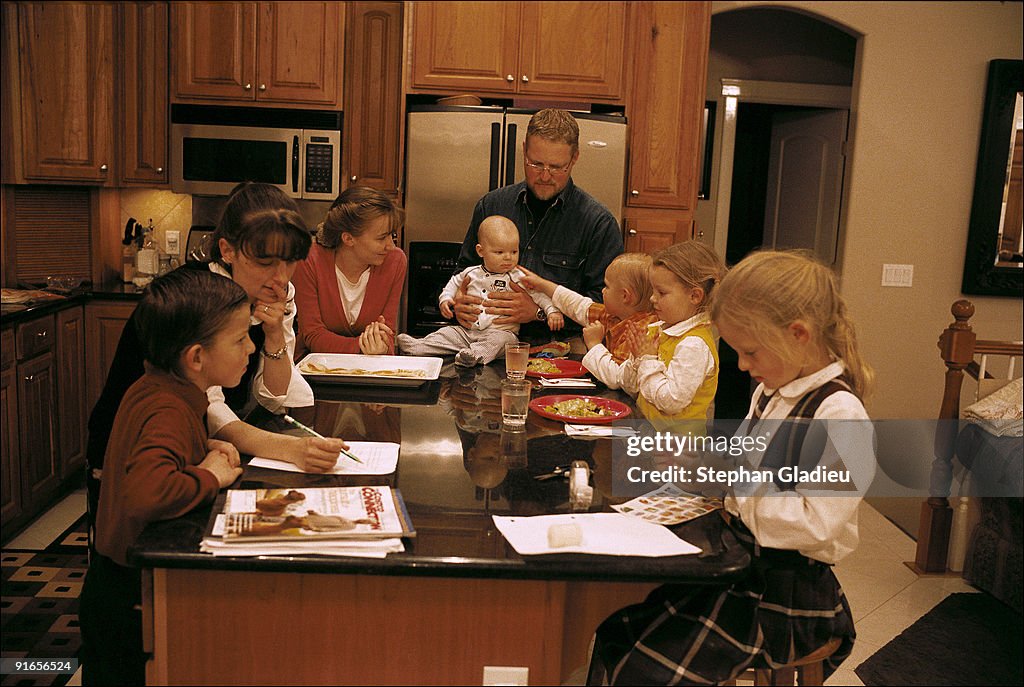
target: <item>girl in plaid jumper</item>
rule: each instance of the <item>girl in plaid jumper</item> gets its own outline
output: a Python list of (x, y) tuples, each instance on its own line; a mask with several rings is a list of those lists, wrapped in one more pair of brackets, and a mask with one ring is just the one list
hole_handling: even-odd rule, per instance
[[(859, 354), (854, 330), (830, 269), (800, 254), (770, 251), (749, 256), (728, 273), (714, 294), (710, 314), (721, 335), (739, 353), (739, 366), (759, 382), (741, 433), (766, 436), (771, 419), (771, 441), (763, 453), (744, 456), (749, 466), (776, 471), (773, 482), (735, 486), (725, 500), (725, 517), (738, 540), (751, 552), (749, 575), (728, 587), (665, 585), (655, 590), (645, 602), (620, 610), (598, 627), (589, 676), (590, 684), (714, 684), (731, 680), (748, 668), (776, 668), (807, 655), (838, 637), (841, 645), (825, 663), (828, 676), (851, 652), (855, 635), (850, 608), (831, 566), (857, 547), (857, 513), (860, 497), (875, 475), (871, 430), (861, 399), (871, 385), (872, 373)], [(848, 469), (853, 486), (844, 491), (798, 479), (784, 479), (780, 467), (814, 467)]]

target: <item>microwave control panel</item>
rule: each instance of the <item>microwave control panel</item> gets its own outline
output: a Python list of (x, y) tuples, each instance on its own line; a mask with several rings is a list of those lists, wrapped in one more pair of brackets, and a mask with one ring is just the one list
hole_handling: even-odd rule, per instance
[[(334, 188), (333, 169), (333, 145), (329, 143), (310, 142), (306, 144), (305, 157), (305, 193), (322, 193), (331, 194)], [(327, 137), (311, 136), (309, 140), (314, 141), (320, 138), (327, 142)]]

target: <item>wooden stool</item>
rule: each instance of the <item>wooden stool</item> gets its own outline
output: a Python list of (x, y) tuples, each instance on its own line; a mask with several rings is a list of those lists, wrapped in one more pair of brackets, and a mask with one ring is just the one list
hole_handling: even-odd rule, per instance
[[(753, 680), (755, 686), (779, 685), (822, 686), (824, 681), (824, 661), (837, 650), (841, 642), (840, 638), (834, 638), (827, 643), (807, 656), (775, 669), (755, 669), (744, 673), (743, 677), (749, 679), (749, 674), (753, 671)], [(735, 679), (724, 684), (731, 685), (736, 685)]]

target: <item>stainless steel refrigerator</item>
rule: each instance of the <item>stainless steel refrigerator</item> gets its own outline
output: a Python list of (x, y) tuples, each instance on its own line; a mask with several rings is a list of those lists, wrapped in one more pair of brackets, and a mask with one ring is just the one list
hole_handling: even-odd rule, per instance
[[(409, 280), (402, 312), (405, 317), (400, 327), (419, 336), (447, 323), (437, 309), (437, 295), (457, 268), (458, 250), (469, 226), (475, 204), (487, 191), (524, 180), (522, 145), (533, 110), (485, 106), (420, 106), (411, 108), (407, 114), (404, 248), (409, 258)], [(580, 157), (572, 173), (573, 182), (606, 206), (621, 224), (625, 179), (627, 128), (624, 116), (573, 112), (580, 128)]]
[[(533, 110), (483, 106), (422, 106), (412, 108), (407, 116), (405, 248), (413, 241), (463, 241), (475, 204), (488, 191), (523, 180), (522, 144)], [(574, 183), (604, 204), (621, 224), (624, 194), (627, 134), (626, 118), (622, 116), (573, 112), (580, 129), (580, 157), (572, 173)]]

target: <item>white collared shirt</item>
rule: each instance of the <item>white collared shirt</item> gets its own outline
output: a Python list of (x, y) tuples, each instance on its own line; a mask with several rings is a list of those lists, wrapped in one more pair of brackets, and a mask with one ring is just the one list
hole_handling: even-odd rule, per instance
[[(263, 380), (264, 359), (261, 354), (252, 385), (254, 397), (258, 403), (272, 412), (281, 412), (287, 408), (306, 407), (314, 404), (314, 397), (312, 389), (293, 363), (291, 377), (285, 395), (273, 395), (266, 387)], [(240, 421), (237, 415), (227, 404), (221, 386), (213, 386), (206, 391), (210, 403), (207, 414), (210, 437), (215, 437), (222, 428), (231, 422)], [(293, 284), (288, 282), (287, 299), (291, 306), (283, 317), (283, 325), (286, 348), (285, 355), (289, 361), (293, 361), (295, 346), (294, 321), (296, 316)], [(232, 276), (218, 263), (210, 261), (209, 268), (211, 272), (228, 278)], [(250, 326), (260, 324), (258, 318), (250, 317)]]
[[(756, 491), (745, 495), (737, 492), (725, 498), (725, 509), (740, 517), (763, 547), (796, 550), (808, 557), (830, 564), (836, 563), (855, 549), (858, 543), (857, 512), (861, 498), (873, 480), (876, 466), (873, 431), (862, 402), (851, 392), (838, 391), (824, 399), (812, 418), (816, 421), (835, 420), (863, 421), (826, 423), (829, 441), (820, 462), (822, 466), (849, 470), (855, 486), (854, 490), (840, 494), (830, 489), (816, 490), (807, 485), (797, 485), (795, 491), (782, 494), (774, 483), (759, 485)], [(757, 437), (760, 426), (778, 426), (764, 421), (785, 419), (804, 395), (843, 374), (844, 363), (836, 361), (811, 374), (793, 381), (775, 390), (765, 388), (763, 384), (755, 390), (747, 418), (739, 433)], [(770, 398), (759, 420), (752, 419), (757, 402), (765, 392)], [(747, 461), (756, 468), (763, 456), (747, 454)]]

